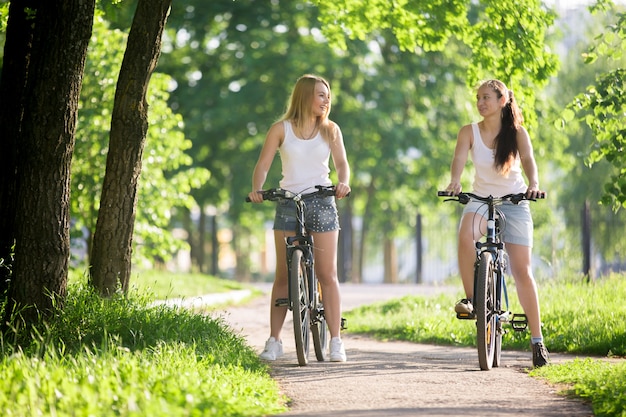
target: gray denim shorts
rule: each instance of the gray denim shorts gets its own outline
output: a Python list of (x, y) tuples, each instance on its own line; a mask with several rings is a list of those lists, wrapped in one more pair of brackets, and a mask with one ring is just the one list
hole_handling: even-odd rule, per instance
[[(311, 232), (326, 232), (340, 230), (339, 224), (338, 213), (335, 198), (331, 196), (325, 197), (316, 196), (303, 199), (305, 206), (305, 219), (306, 229)], [(281, 230), (294, 231), (296, 228), (296, 206), (293, 200), (284, 199), (277, 202), (277, 206), (276, 211), (273, 228), (275, 230)]]
[[(505, 243), (516, 244), (531, 247), (533, 246), (533, 221), (528, 201), (523, 201), (516, 205), (510, 202), (505, 202), (495, 208), (504, 215), (504, 221), (500, 220), (500, 226), (503, 237), (501, 238)], [(475, 201), (470, 201), (465, 207), (463, 211), (463, 215), (470, 213), (476, 213), (486, 218), (487, 216), (487, 205), (481, 202)]]

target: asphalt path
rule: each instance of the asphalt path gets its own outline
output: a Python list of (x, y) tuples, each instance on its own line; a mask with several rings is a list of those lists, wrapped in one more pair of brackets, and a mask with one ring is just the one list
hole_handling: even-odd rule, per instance
[[(386, 342), (346, 332), (343, 337), (349, 361), (345, 363), (316, 362), (312, 351), (309, 366), (298, 367), (294, 346), (292, 324), (288, 314), (282, 334), (285, 355), (271, 364), (271, 373), (289, 400), (289, 412), (284, 416), (322, 416), (339, 415), (348, 417), (409, 416), (592, 416), (591, 407), (581, 401), (558, 394), (560, 387), (555, 387), (527, 375), (531, 362), (531, 352), (503, 351), (502, 367), (480, 372), (475, 349), (400, 342)], [(220, 316), (256, 350), (261, 352), (269, 332), (269, 284), (260, 284), (265, 294), (243, 305), (218, 309), (213, 313)], [(342, 304), (345, 311), (358, 306), (411, 294), (431, 295), (444, 291), (459, 292), (457, 287), (421, 285), (362, 285), (342, 284)], [(572, 356), (551, 353), (552, 363), (573, 360)]]

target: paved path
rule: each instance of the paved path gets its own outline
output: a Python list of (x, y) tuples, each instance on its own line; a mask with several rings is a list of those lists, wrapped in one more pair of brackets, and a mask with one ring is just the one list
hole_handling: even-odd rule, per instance
[[(306, 368), (297, 366), (291, 323), (288, 317), (283, 332), (285, 356), (272, 364), (272, 374), (290, 401), (290, 410), (285, 416), (314, 416), (339, 415), (348, 417), (427, 416), (593, 416), (589, 406), (579, 401), (555, 394), (557, 390), (541, 381), (529, 377), (526, 372), (531, 363), (530, 352), (503, 352), (503, 367), (487, 371), (479, 371), (475, 349), (428, 345), (403, 342), (380, 342), (367, 337), (347, 333), (343, 335), (348, 357), (348, 363), (311, 362)], [(266, 295), (244, 305), (217, 312), (257, 350), (261, 350), (268, 335), (269, 285), (263, 285)], [(430, 295), (438, 292), (456, 290), (448, 287), (405, 285), (354, 285), (344, 284), (342, 290), (344, 310), (348, 310), (357, 306), (410, 294)], [(571, 356), (551, 354), (553, 362), (571, 360)]]

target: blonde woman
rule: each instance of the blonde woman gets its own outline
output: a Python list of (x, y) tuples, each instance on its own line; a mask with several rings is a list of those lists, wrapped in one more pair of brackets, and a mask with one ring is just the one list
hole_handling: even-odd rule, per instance
[[(252, 177), (252, 189), (248, 196), (252, 202), (259, 203), (263, 201), (259, 191), (263, 189), (270, 168), (277, 152), (281, 155), (282, 175), (280, 188), (297, 193), (315, 192), (315, 185), (331, 185), (329, 161), (331, 156), (337, 173), (336, 198), (341, 199), (350, 193), (350, 171), (341, 130), (337, 124), (328, 118), (331, 107), (331, 91), (329, 83), (321, 77), (308, 74), (299, 78), (294, 86), (286, 113), (269, 129)], [(336, 203), (334, 197), (316, 197), (308, 199), (304, 197), (307, 204), (306, 224), (315, 241), (314, 253), (316, 274), (324, 295), (324, 312), (331, 337), (329, 361), (343, 362), (347, 360), (344, 346), (340, 336), (341, 320), (341, 300), (337, 272), (337, 256), (339, 225)], [(283, 355), (281, 332), (288, 307), (274, 306), (274, 300), (288, 298), (288, 281), (286, 259), (285, 237), (293, 235), (295, 228), (295, 206), (292, 200), (278, 203), (274, 223), (274, 233), (277, 263), (270, 304), (270, 335), (260, 356), (264, 360), (275, 360)]]

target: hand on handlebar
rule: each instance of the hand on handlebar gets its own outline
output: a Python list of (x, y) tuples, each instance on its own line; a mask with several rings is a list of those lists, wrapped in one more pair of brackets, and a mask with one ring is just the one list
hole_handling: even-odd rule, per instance
[(264, 201), (262, 191), (251, 191), (248, 195), (247, 199), (245, 200), (247, 201), (255, 203), (261, 203)]
[(526, 192), (526, 198), (531, 200), (538, 199), (542, 199), (546, 198), (546, 192), (534, 187), (529, 187)]
[(351, 191), (351, 189), (349, 185), (339, 182), (335, 187), (335, 195), (337, 199), (341, 199), (349, 195)]
[(444, 192), (440, 192), (440, 196), (441, 195), (455, 196), (462, 192), (462, 187), (460, 183), (456, 182), (452, 182), (446, 187), (445, 191), (445, 195)]

